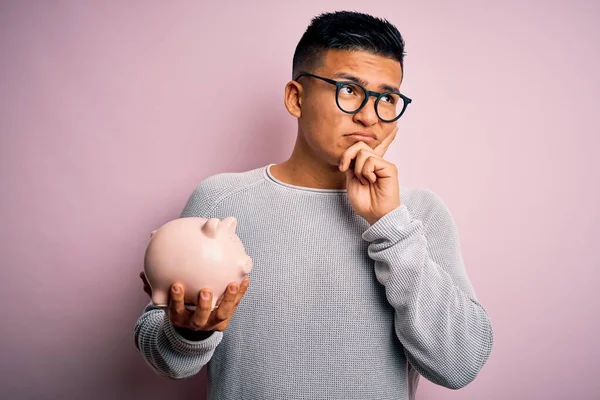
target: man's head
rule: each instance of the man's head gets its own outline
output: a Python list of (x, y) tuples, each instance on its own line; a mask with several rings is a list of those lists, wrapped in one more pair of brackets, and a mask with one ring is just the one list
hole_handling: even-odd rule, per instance
[(298, 43), (293, 58), (293, 79), (303, 70), (313, 70), (319, 67), (327, 50), (336, 50), (353, 51), (360, 50), (395, 60), (399, 63), (402, 70), (405, 53), (404, 48), (404, 41), (398, 29), (386, 20), (362, 13), (346, 11), (341, 11), (321, 14), (313, 19)]
[[(392, 119), (396, 106), (399, 112), (409, 100), (396, 94), (377, 97), (376, 94), (367, 98), (358, 86), (342, 87), (329, 80), (361, 83), (367, 91), (382, 93), (387, 92), (399, 92), (403, 74), (404, 42), (401, 35), (395, 27), (385, 20), (361, 13), (344, 11), (323, 14), (314, 18), (297, 45), (293, 60), (293, 80), (286, 85), (285, 104), (289, 112), (298, 119), (300, 150), (308, 156), (336, 166), (342, 153), (359, 139), (348, 135), (357, 132), (374, 136), (375, 140), (365, 142), (373, 148), (384, 138), (393, 132), (397, 123)], [(353, 111), (362, 105), (358, 112)], [(375, 103), (379, 106), (376, 113)]]

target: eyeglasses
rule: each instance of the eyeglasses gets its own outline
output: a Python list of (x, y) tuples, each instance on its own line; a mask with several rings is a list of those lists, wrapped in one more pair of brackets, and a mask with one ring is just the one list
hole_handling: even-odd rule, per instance
[(376, 97), (375, 106), (376, 113), (379, 119), (387, 123), (396, 121), (403, 115), (408, 105), (413, 100), (397, 92), (389, 92), (381, 93), (368, 90), (358, 83), (351, 81), (336, 81), (332, 79), (321, 77), (310, 73), (302, 72), (293, 80), (297, 81), (301, 76), (307, 76), (315, 78), (336, 86), (336, 103), (339, 109), (344, 112), (350, 114), (356, 114), (367, 104), (370, 97)]

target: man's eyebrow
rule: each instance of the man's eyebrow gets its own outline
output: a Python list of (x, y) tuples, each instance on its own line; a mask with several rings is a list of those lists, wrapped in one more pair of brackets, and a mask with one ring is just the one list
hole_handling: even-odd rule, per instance
[[(368, 84), (368, 82), (363, 79), (362, 79), (350, 74), (342, 72), (338, 72), (340, 73), (336, 73), (332, 76), (335, 78), (340, 78), (352, 81), (360, 84), (366, 88)], [(398, 88), (390, 85), (384, 84), (383, 84), (379, 86), (379, 89), (388, 92), (399, 92)]]

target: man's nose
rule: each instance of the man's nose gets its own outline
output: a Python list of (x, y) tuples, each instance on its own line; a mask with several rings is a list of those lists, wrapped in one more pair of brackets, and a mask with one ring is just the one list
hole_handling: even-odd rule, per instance
[(375, 110), (375, 105), (376, 97), (370, 96), (367, 102), (364, 106), (359, 112), (355, 113), (353, 118), (355, 122), (359, 122), (366, 126), (372, 126), (378, 122), (378, 117)]

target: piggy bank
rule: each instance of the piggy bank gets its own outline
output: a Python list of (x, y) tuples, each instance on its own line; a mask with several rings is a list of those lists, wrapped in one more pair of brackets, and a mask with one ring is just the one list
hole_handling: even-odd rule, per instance
[(190, 305), (197, 305), (200, 289), (211, 288), (213, 293), (213, 309), (224, 294), (227, 286), (231, 281), (240, 284), (252, 269), (252, 261), (245, 251), (244, 245), (236, 234), (237, 221), (236, 217), (228, 217), (222, 220), (215, 218), (208, 219), (204, 218), (189, 217), (176, 219), (166, 223), (152, 233), (144, 256), (144, 271), (149, 284), (152, 289), (152, 301), (155, 306), (164, 307), (168, 306), (169, 295), (172, 283), (178, 282), (183, 285), (186, 306), (189, 310)]

